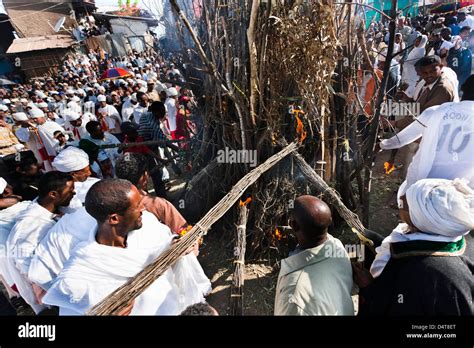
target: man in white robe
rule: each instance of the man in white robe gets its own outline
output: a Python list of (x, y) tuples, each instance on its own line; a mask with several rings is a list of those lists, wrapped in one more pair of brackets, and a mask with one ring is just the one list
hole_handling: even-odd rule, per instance
[(12, 289), (14, 282), (12, 282), (8, 272), (6, 253), (6, 244), (11, 231), (18, 219), (21, 213), (25, 212), (30, 205), (32, 201), (24, 201), (16, 204), (6, 209), (0, 211), (0, 277), (2, 278), (2, 282), (10, 298), (18, 296), (18, 293)]
[(107, 128), (110, 133), (114, 135), (120, 135), (121, 133), (120, 124), (121, 126), (122, 121), (121, 117), (117, 109), (112, 105), (107, 105), (106, 98), (103, 94), (98, 96), (98, 101), (100, 104), (98, 111), (99, 116), (104, 120), (107, 125)]
[(87, 112), (82, 115), (74, 110), (65, 110), (66, 127), (65, 128), (72, 133), (74, 139), (77, 143), (82, 139), (88, 136), (88, 133), (86, 127), (87, 123), (91, 121), (97, 121), (96, 117), (92, 114)]
[(380, 145), (382, 150), (397, 149), (422, 138), (419, 148), (408, 169), (406, 182), (399, 189), (399, 197), (403, 196), (408, 188), (419, 180), (426, 178), (456, 179), (461, 178), (468, 180), (470, 186), (474, 189), (474, 167), (472, 163), (472, 155), (474, 151), (474, 76), (470, 76), (463, 86), (463, 100), (458, 103), (447, 103), (429, 108), (422, 113), (419, 118), (391, 139), (383, 140)]
[(57, 154), (55, 146), (58, 142), (54, 135), (55, 132), (58, 131), (65, 133), (65, 129), (58, 124), (58, 123), (48, 120), (45, 115), (41, 110), (37, 109), (32, 109), (30, 113), (32, 119), (36, 122), (39, 135), (49, 158), (47, 159), (51, 162)]
[(40, 179), (39, 186), (39, 196), (18, 218), (7, 239), (7, 267), (9, 276), (23, 298), (33, 309), (38, 314), (43, 308), (42, 304), (38, 301), (33, 285), (27, 277), (30, 264), (35, 250), (41, 240), (49, 229), (55, 224), (59, 217), (59, 208), (68, 206), (75, 193), (73, 180), (71, 176), (60, 172), (48, 172)]
[(39, 131), (37, 127), (28, 117), (25, 112), (18, 112), (13, 114), (13, 118), (20, 127), (16, 129), (15, 134), (20, 141), (25, 144), (27, 148), (33, 152), (39, 164), (44, 170), (48, 171), (52, 170), (51, 164), (47, 152), (39, 134)]
[[(100, 181), (90, 189), (86, 199), (86, 208), (88, 213), (94, 216), (96, 223), (81, 236), (87, 236), (88, 240), (77, 245), (61, 272), (53, 282), (43, 299), (44, 303), (60, 307), (60, 315), (80, 315), (84, 313), (134, 276), (172, 245), (173, 236), (170, 230), (162, 224), (150, 213), (143, 211), (142, 197), (137, 188), (128, 181), (116, 179)], [(194, 255), (188, 254), (146, 289), (133, 303), (132, 315), (177, 315), (189, 305), (203, 301), (205, 296), (210, 290), (210, 283)]]
[(59, 153), (53, 163), (53, 167), (57, 170), (61, 172), (70, 174), (73, 178), (75, 183), (75, 188), (76, 194), (68, 207), (63, 211), (66, 213), (71, 213), (83, 206), (86, 195), (91, 186), (95, 184), (99, 179), (91, 177), (90, 160), (86, 152), (75, 147), (68, 147)]

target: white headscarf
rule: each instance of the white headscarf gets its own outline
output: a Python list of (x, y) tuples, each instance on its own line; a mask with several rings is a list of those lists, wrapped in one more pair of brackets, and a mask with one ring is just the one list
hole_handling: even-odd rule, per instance
[(59, 153), (55, 158), (52, 164), (55, 169), (61, 172), (69, 173), (81, 170), (85, 168), (89, 165), (89, 158), (86, 152), (80, 149), (73, 147), (68, 147)]
[(458, 179), (454, 180), (436, 179), (423, 179), (411, 186), (407, 191), (406, 195), (411, 219), (413, 223), (420, 231), (450, 237), (457, 237), (465, 234), (474, 228), (474, 191), (467, 186), (466, 182)]
[(3, 194), (4, 191), (8, 184), (7, 184), (6, 180), (2, 177), (0, 177), (0, 194)]

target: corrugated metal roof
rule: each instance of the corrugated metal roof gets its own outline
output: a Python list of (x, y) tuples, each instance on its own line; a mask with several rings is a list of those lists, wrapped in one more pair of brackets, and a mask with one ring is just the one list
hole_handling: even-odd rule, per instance
[(8, 54), (14, 53), (18, 53), (41, 50), (49, 49), (66, 48), (71, 47), (75, 42), (73, 38), (68, 35), (50, 35), (48, 36), (43, 36), (24, 38), (15, 39), (7, 51)]
[(43, 35), (67, 34), (67, 31), (61, 30), (58, 34), (52, 29), (61, 17), (65, 17), (64, 27), (69, 29), (75, 27), (77, 23), (70, 15), (72, 8), (72, 3), (65, 1), (58, 1), (54, 0), (48, 1), (14, 0), (16, 1), (3, 1), (4, 6), (12, 23), (20, 37), (45, 36)]

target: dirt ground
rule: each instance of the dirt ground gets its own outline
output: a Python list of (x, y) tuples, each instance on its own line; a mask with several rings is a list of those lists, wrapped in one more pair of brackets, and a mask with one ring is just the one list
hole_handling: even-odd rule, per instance
[[(373, 188), (370, 205), (371, 214), (370, 219), (370, 228), (386, 237), (398, 223), (398, 212), (389, 206), (393, 201), (401, 181), (399, 177), (399, 170), (394, 171), (391, 175), (386, 175), (383, 166), (390, 156), (390, 152), (385, 152), (378, 155), (373, 174)], [(225, 245), (210, 234), (202, 248), (199, 258), (204, 270), (212, 282), (213, 290), (206, 300), (222, 315), (229, 315), (230, 288), (232, 281), (232, 255), (228, 255)], [(275, 292), (279, 269), (279, 265), (273, 261), (265, 260), (246, 262), (246, 271), (244, 291), (244, 315), (273, 315)], [(354, 240), (350, 229), (344, 228), (339, 237), (344, 243)], [(355, 296), (354, 301), (356, 305), (358, 300)], [(396, 161), (396, 167), (402, 165)]]

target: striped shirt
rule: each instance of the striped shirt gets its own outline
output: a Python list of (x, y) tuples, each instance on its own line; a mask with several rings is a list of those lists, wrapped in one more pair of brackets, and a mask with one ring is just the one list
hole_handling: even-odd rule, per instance
[(152, 112), (148, 112), (143, 114), (140, 120), (139, 127), (139, 135), (143, 137), (145, 141), (167, 140), (167, 139), (160, 127), (160, 123), (153, 114)]

